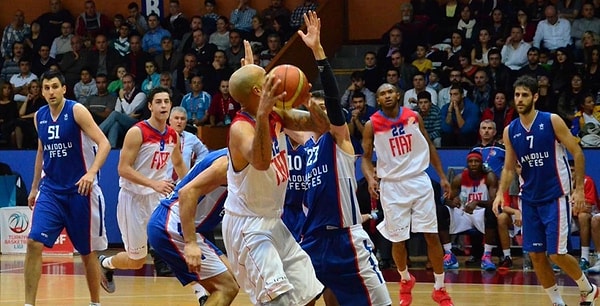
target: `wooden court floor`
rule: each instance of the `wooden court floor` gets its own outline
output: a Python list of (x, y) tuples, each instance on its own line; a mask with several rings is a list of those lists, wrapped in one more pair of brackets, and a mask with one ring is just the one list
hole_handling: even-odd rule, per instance
[[(446, 273), (447, 289), (451, 294), (456, 305), (551, 305), (545, 293), (537, 283), (533, 272), (523, 272), (517, 269), (501, 274), (497, 272), (482, 272), (477, 269), (461, 269), (454, 273)], [(198, 305), (190, 288), (183, 288), (174, 277), (154, 277), (152, 271), (152, 267), (149, 263), (142, 270), (131, 272), (118, 272), (115, 277), (117, 288), (115, 294), (101, 293), (102, 305), (155, 305), (159, 306), (184, 305)], [(37, 305), (88, 306), (89, 298), (81, 261), (77, 255), (72, 257), (45, 257), (42, 277), (39, 287)], [(23, 263), (24, 255), (0, 255), (0, 305), (23, 305), (24, 288), (23, 281)], [(413, 291), (413, 305), (418, 306), (436, 305), (431, 299), (433, 276), (422, 268), (411, 269), (418, 282)], [(578, 292), (573, 283), (564, 275), (558, 274), (557, 279), (566, 302), (570, 305), (578, 305)], [(387, 285), (394, 305), (399, 305), (397, 275), (392, 269), (384, 271), (386, 279), (390, 280)], [(241, 291), (232, 305), (246, 306), (251, 305), (246, 294)], [(600, 278), (592, 277), (593, 282), (600, 283)], [(316, 305), (324, 305), (321, 299)]]

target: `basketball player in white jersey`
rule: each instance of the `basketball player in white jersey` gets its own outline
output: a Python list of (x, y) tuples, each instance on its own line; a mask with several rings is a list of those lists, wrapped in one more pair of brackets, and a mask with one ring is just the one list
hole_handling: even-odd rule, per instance
[[(230, 91), (233, 98), (241, 103), (241, 109), (232, 122), (229, 138), (229, 166), (227, 170), (228, 194), (225, 204), (225, 215), (223, 219), (223, 237), (232, 269), (240, 286), (249, 296), (252, 303), (258, 305), (314, 305), (314, 299), (323, 291), (323, 286), (317, 279), (309, 257), (300, 247), (281, 219), (288, 179), (287, 148), (283, 127), (295, 130), (325, 130), (328, 124), (319, 121), (307, 112), (297, 110), (283, 111), (274, 108), (275, 101), (283, 99), (285, 92), (275, 96), (276, 88), (282, 84), (280, 79), (266, 75), (264, 68), (251, 64), (240, 68), (230, 77)], [(245, 57), (242, 64), (254, 62), (249, 42), (245, 41)]]
[(366, 162), (362, 162), (362, 170), (368, 182), (371, 197), (380, 198), (384, 214), (384, 220), (376, 226), (383, 236), (392, 242), (392, 255), (401, 277), (400, 286), (400, 306), (411, 305), (412, 299), (411, 291), (417, 281), (408, 271), (406, 262), (407, 256), (405, 241), (410, 238), (410, 232), (423, 232), (428, 248), (428, 255), (433, 267), (435, 281), (432, 296), (434, 301), (443, 306), (454, 305), (444, 286), (443, 251), (438, 236), (434, 194), (429, 176), (425, 171), (431, 164), (439, 176), (446, 198), (450, 189), (450, 185), (443, 171), (439, 156), (424, 127), (422, 119), (418, 113), (399, 105), (402, 96), (396, 85), (384, 84), (379, 87), (376, 96), (381, 109), (373, 115), (363, 131), (363, 160), (371, 160), (374, 147), (377, 153), (377, 175), (380, 179), (380, 184), (376, 181), (373, 164)]
[[(25, 306), (35, 305), (38, 286), (42, 271), (42, 256), (43, 246), (52, 247), (64, 228), (80, 255), (84, 266), (90, 298), (90, 306), (100, 305), (100, 276), (95, 251), (107, 249), (107, 236), (103, 225), (104, 213), (104, 199), (98, 183), (98, 173), (110, 151), (110, 144), (85, 107), (79, 103), (64, 98), (66, 89), (64, 76), (57, 72), (48, 71), (41, 76), (42, 84), (42, 94), (49, 104), (41, 108), (35, 114), (34, 121), (38, 134), (38, 148), (35, 162), (32, 186), (28, 201), (33, 210), (31, 230), (28, 236), (24, 268), (25, 292)], [(58, 286), (52, 290), (60, 290)]]
[(145, 262), (148, 251), (147, 242), (147, 224), (151, 214), (160, 201), (161, 196), (167, 195), (173, 191), (174, 185), (167, 171), (167, 163), (171, 158), (175, 169), (180, 178), (184, 176), (187, 171), (181, 155), (179, 137), (176, 131), (166, 124), (171, 108), (170, 90), (158, 86), (150, 92), (148, 106), (151, 112), (150, 119), (139, 122), (128, 131), (125, 137), (119, 160), (118, 171), (121, 177), (119, 183), (120, 187), (117, 210), (117, 218), (125, 248), (125, 251), (110, 257), (100, 256), (100, 262), (104, 272), (101, 285), (109, 294), (115, 291), (113, 275), (115, 269), (140, 269)]

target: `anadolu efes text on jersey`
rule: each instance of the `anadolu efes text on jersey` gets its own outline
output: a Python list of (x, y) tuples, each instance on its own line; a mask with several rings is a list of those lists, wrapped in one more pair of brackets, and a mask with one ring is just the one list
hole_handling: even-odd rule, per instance
[(400, 179), (417, 174), (421, 173), (426, 170), (429, 165), (429, 145), (425, 137), (421, 132), (419, 126), (418, 114), (408, 108), (400, 107), (398, 115), (394, 118), (389, 118), (381, 111), (376, 112), (371, 118), (373, 128), (375, 149), (378, 155), (377, 170), (378, 176), (384, 179)]

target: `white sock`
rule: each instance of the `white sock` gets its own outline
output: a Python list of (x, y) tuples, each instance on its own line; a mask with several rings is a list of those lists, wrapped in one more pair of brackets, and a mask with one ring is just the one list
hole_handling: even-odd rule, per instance
[(591, 284), (587, 278), (585, 274), (582, 274), (581, 278), (577, 280), (575, 280), (577, 285), (578, 285), (580, 292), (588, 293), (592, 291), (592, 289), (593, 289)]
[(34, 306), (31, 304), (24, 304), (24, 306)]
[(563, 305), (565, 304), (560, 294), (558, 286), (556, 284), (551, 287), (543, 289), (547, 292), (547, 293), (552, 303), (559, 305)]
[(101, 304), (99, 303), (90, 302), (89, 306), (101, 306)]
[(510, 249), (504, 249), (503, 252), (504, 257), (508, 257), (511, 258), (511, 256)]
[(451, 243), (445, 243), (444, 245), (443, 243), (443, 248), (446, 253), (451, 253), (452, 245)]
[(408, 269), (406, 269), (403, 271), (398, 270), (399, 273), (401, 277), (401, 280), (405, 280), (410, 281), (410, 275), (408, 271)]
[(101, 263), (102, 266), (109, 269), (115, 269), (115, 268), (112, 264), (112, 260), (113, 256), (112, 256), (104, 258), (104, 259)]
[(494, 247), (497, 247), (494, 245), (484, 244), (484, 254), (487, 253), (491, 253)]
[(440, 274), (434, 273), (434, 281), (435, 279), (434, 285), (434, 289), (437, 290), (438, 290), (444, 287), (444, 279), (445, 273), (443, 272)]
[(582, 246), (581, 249), (581, 258), (586, 260), (589, 261), (589, 254), (590, 248), (589, 246), (585, 247)]
[(194, 291), (194, 293), (198, 299), (204, 296), (208, 295), (204, 287), (198, 283), (194, 283), (192, 287), (192, 288)]

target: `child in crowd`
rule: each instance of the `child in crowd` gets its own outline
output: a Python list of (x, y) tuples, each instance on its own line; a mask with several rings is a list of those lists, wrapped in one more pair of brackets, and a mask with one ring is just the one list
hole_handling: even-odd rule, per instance
[(86, 67), (81, 69), (80, 77), (80, 81), (74, 85), (74, 94), (78, 102), (86, 106), (87, 97), (97, 94), (97, 90), (96, 83), (94, 79), (91, 74), (90, 69)]

